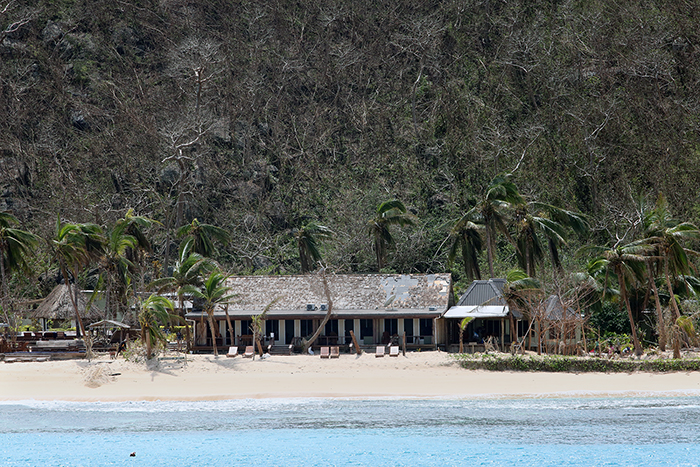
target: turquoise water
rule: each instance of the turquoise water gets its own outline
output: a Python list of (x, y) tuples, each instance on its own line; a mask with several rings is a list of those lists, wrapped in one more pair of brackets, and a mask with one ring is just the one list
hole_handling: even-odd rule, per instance
[(195, 402), (126, 402), (122, 403), (44, 402), (0, 402), (0, 466), (278, 466), (449, 466), (456, 465), (611, 466), (700, 466), (700, 399), (693, 397), (672, 398), (649, 398), (494, 400), (258, 400)]

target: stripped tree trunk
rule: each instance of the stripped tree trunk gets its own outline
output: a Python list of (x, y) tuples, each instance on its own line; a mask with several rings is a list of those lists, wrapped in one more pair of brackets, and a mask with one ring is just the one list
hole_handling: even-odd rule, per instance
[(325, 268), (322, 268), (320, 272), (325, 296), (328, 303), (328, 309), (326, 314), (318, 327), (310, 339), (304, 344), (303, 349), (303, 354), (307, 353), (309, 349), (318, 337), (328, 321), (332, 313), (333, 307), (333, 303), (328, 284), (325, 272)]

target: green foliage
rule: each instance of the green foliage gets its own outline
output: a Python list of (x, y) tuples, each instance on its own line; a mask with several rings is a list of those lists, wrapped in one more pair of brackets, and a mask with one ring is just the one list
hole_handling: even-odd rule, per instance
[(465, 369), (473, 370), (539, 372), (559, 372), (578, 373), (585, 372), (626, 373), (638, 371), (653, 372), (700, 371), (700, 359), (658, 359), (642, 360), (568, 357), (564, 356), (532, 356), (524, 357), (519, 355), (505, 356), (490, 354), (455, 354), (453, 358)]

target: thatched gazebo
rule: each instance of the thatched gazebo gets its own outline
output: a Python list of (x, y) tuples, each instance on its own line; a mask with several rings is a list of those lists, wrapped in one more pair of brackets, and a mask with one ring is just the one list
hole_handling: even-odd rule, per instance
[[(58, 284), (42, 302), (38, 307), (27, 314), (27, 317), (31, 319), (39, 319), (42, 324), (42, 329), (46, 329), (48, 320), (70, 320), (73, 324), (76, 319), (74, 306), (69, 293), (71, 292), (75, 293), (73, 289), (64, 284)], [(102, 318), (98, 310), (93, 306), (89, 312), (86, 312), (88, 301), (80, 291), (77, 295), (77, 304), (80, 315), (85, 325), (92, 321), (97, 320)], [(77, 329), (77, 323), (75, 325)]]

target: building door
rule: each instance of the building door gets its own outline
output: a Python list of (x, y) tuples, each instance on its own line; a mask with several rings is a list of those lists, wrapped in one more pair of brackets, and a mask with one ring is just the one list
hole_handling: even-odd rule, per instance
[(409, 343), (413, 343), (414, 330), (413, 325), (413, 319), (404, 319), (404, 331), (406, 334), (406, 342)]
[(290, 344), (291, 344), (294, 337), (294, 320), (292, 319), (286, 319), (285, 322), (285, 344), (289, 345)]
[(360, 319), (360, 339), (364, 341), (362, 342), (367, 345), (374, 343), (373, 338), (373, 319)]
[(350, 330), (354, 332), (354, 320), (352, 319), (345, 319), (345, 343), (347, 344), (351, 344), (352, 342), (352, 338), (350, 334)]

